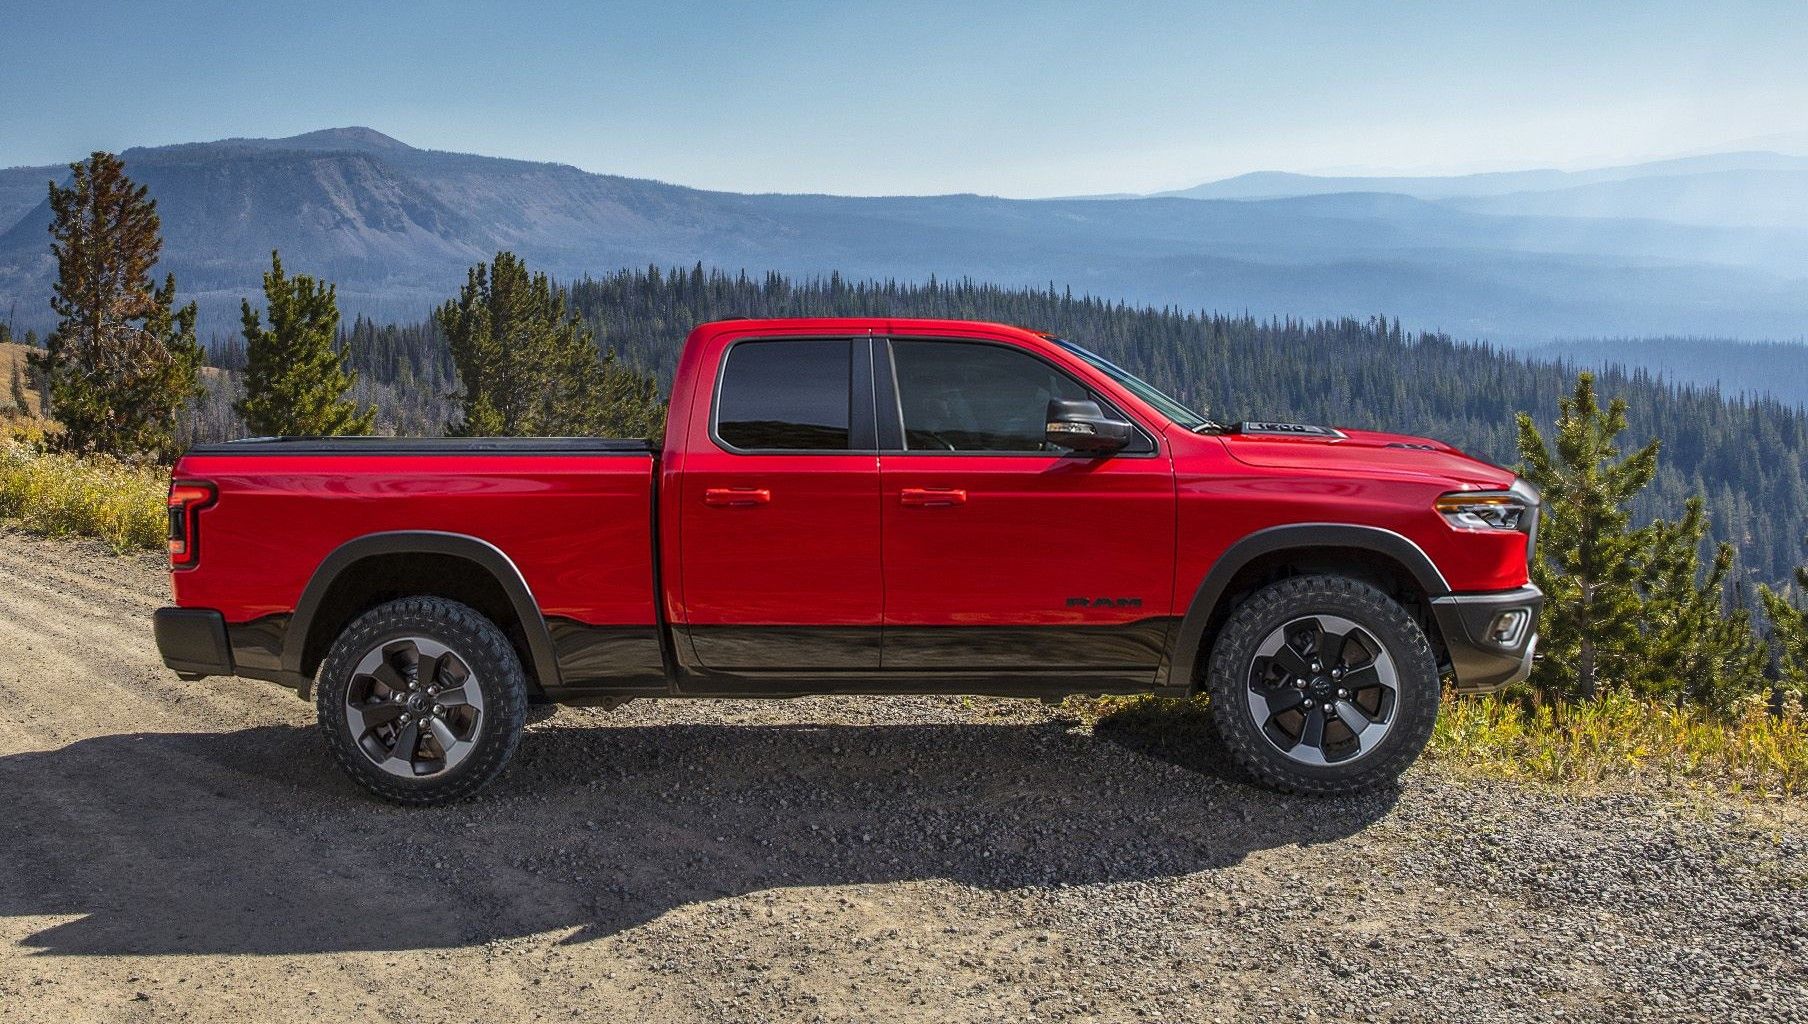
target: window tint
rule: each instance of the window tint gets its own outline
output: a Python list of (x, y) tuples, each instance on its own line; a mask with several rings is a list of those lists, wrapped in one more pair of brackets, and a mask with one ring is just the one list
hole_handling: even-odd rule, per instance
[(779, 340), (738, 342), (729, 351), (717, 403), (717, 434), (723, 442), (740, 449), (848, 450), (850, 439), (850, 344), (844, 340)]
[(1065, 451), (1045, 443), (1047, 409), (1050, 399), (1081, 400), (1095, 397), (1082, 385), (1043, 361), (1018, 350), (994, 345), (951, 342), (898, 340), (892, 344), (893, 356), (907, 451), (991, 451), (1014, 452)]

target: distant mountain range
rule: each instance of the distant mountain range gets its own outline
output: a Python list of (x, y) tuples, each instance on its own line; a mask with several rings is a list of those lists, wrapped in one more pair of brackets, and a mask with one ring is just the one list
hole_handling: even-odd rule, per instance
[(1355, 192), (1383, 192), (1428, 199), (1491, 197), (1550, 192), (1655, 178), (1689, 178), (1726, 172), (1762, 171), (1808, 173), (1808, 157), (1763, 151), (1708, 154), (1578, 171), (1544, 169), (1445, 176), (1324, 176), (1268, 171), (1245, 174), (1184, 189), (1154, 193), (1150, 195), (1202, 199), (1244, 199)]
[[(239, 139), (127, 150), (127, 171), (157, 198), (166, 240), (164, 265), (202, 306), (204, 331), (234, 331), (240, 297), (255, 296), (271, 248), (281, 248), (287, 268), (337, 281), (342, 309), (383, 319), (415, 318), (454, 293), (469, 265), (507, 248), (563, 279), (650, 263), (875, 278), (969, 277), (1008, 285), (1052, 286), (1139, 303), (1283, 316), (1396, 314), (1408, 325), (1515, 344), (1565, 337), (1693, 336), (1800, 339), (1808, 326), (1808, 158), (1763, 152), (1719, 154), (1584, 172), (1534, 171), (1442, 178), (1326, 178), (1274, 173), (1242, 176), (1159, 197), (1017, 200), (971, 195), (873, 198), (712, 192), (549, 164), (417, 149), (368, 128), (341, 128), (282, 139)], [(16, 329), (47, 326), (51, 275), (44, 182), (67, 175), (62, 166), (0, 169), (0, 317), (12, 308)]]

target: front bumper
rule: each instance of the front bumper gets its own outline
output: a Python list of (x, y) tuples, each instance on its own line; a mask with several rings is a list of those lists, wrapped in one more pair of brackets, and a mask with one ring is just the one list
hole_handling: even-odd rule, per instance
[[(1432, 610), (1444, 639), (1457, 693), (1485, 693), (1523, 680), (1529, 675), (1538, 642), (1537, 624), (1545, 596), (1537, 586), (1529, 585), (1512, 590), (1472, 594), (1453, 594), (1431, 599)], [(1505, 628), (1516, 622), (1517, 628)]]
[(182, 677), (192, 679), (213, 675), (235, 675), (233, 656), (223, 616), (217, 610), (165, 607), (155, 610), (153, 617), (153, 629), (157, 645), (165, 665)]

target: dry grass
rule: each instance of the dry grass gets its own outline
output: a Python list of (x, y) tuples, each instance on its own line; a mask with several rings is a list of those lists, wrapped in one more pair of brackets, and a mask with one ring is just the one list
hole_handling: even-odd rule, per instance
[(1784, 701), (1784, 714), (1773, 715), (1763, 699), (1748, 700), (1727, 715), (1700, 708), (1646, 702), (1617, 692), (1588, 703), (1556, 703), (1495, 697), (1446, 700), (1428, 754), (1431, 761), (1453, 772), (1556, 783), (1597, 783), (1615, 779), (1633, 779), (1663, 783), (1705, 783), (1739, 792), (1795, 796), (1808, 791), (1808, 719), (1799, 700)]
[(136, 549), (156, 550), (164, 545), (167, 527), (165, 504), (167, 474), (159, 468), (136, 467), (104, 459), (82, 459), (71, 456), (45, 453), (33, 445), (0, 436), (0, 516), (15, 521), (24, 530), (48, 536), (84, 535), (100, 538), (118, 553)]
[[(1612, 694), (1593, 702), (1560, 704), (1504, 697), (1447, 697), (1424, 761), (1444, 773), (1562, 785), (1597, 785), (1618, 780), (1664, 785), (1691, 784), (1750, 795), (1793, 796), (1808, 792), (1808, 719), (1799, 700), (1785, 701), (1786, 713), (1774, 716), (1762, 700), (1750, 700), (1727, 715), (1700, 708), (1648, 703), (1628, 695)], [(1142, 747), (1178, 749), (1197, 745), (1209, 727), (1204, 699), (1183, 700), (1141, 696), (1125, 698), (1074, 698), (1064, 705), (1097, 728), (1135, 736)]]

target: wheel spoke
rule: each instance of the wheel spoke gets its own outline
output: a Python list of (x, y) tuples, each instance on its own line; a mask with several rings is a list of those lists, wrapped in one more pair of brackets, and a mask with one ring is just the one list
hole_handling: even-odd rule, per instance
[(454, 707), (471, 706), (473, 702), (470, 690), (473, 689), (466, 684), (462, 684), (455, 688), (449, 689), (443, 689), (434, 697), (438, 703), (447, 707)]
[(385, 657), (371, 673), (370, 677), (390, 691), (406, 691), (407, 687), (406, 681), (396, 667)]
[(1272, 661), (1293, 677), (1305, 677), (1311, 675), (1310, 665), (1304, 657), (1289, 644), (1285, 643), (1271, 657)]
[(449, 653), (436, 656), (427, 655), (423, 653), (419, 661), (417, 676), (418, 683), (423, 689), (438, 683), (444, 671), (443, 665), (450, 659)]
[(461, 741), (447, 724), (438, 718), (429, 719), (429, 727), (432, 734), (438, 742), (445, 759), (450, 760), (454, 749)]
[(1315, 707), (1305, 713), (1305, 717), (1296, 746), (1322, 751), (1325, 722), (1325, 714), (1322, 707)]
[(391, 751), (389, 761), (393, 763), (399, 762), (407, 767), (405, 774), (414, 775), (413, 766), (420, 739), (420, 731), (417, 723), (411, 720), (401, 727), (397, 733), (394, 745)]
[(1298, 708), (1305, 699), (1305, 695), (1300, 691), (1291, 687), (1287, 687), (1277, 691), (1271, 696), (1263, 696), (1269, 713), (1270, 721), (1273, 717)]
[(1335, 714), (1356, 737), (1357, 743), (1361, 746), (1363, 734), (1376, 723), (1365, 715), (1360, 708), (1350, 701), (1342, 700), (1335, 703)]
[(1335, 632), (1325, 626), (1323, 620), (1313, 620), (1317, 631), (1314, 647), (1316, 657), (1323, 667), (1328, 668), (1340, 662), (1348, 638), (1348, 634)]
[(366, 730), (391, 722), (405, 712), (405, 707), (400, 703), (384, 700), (375, 700), (354, 706), (350, 709), (360, 716)]

